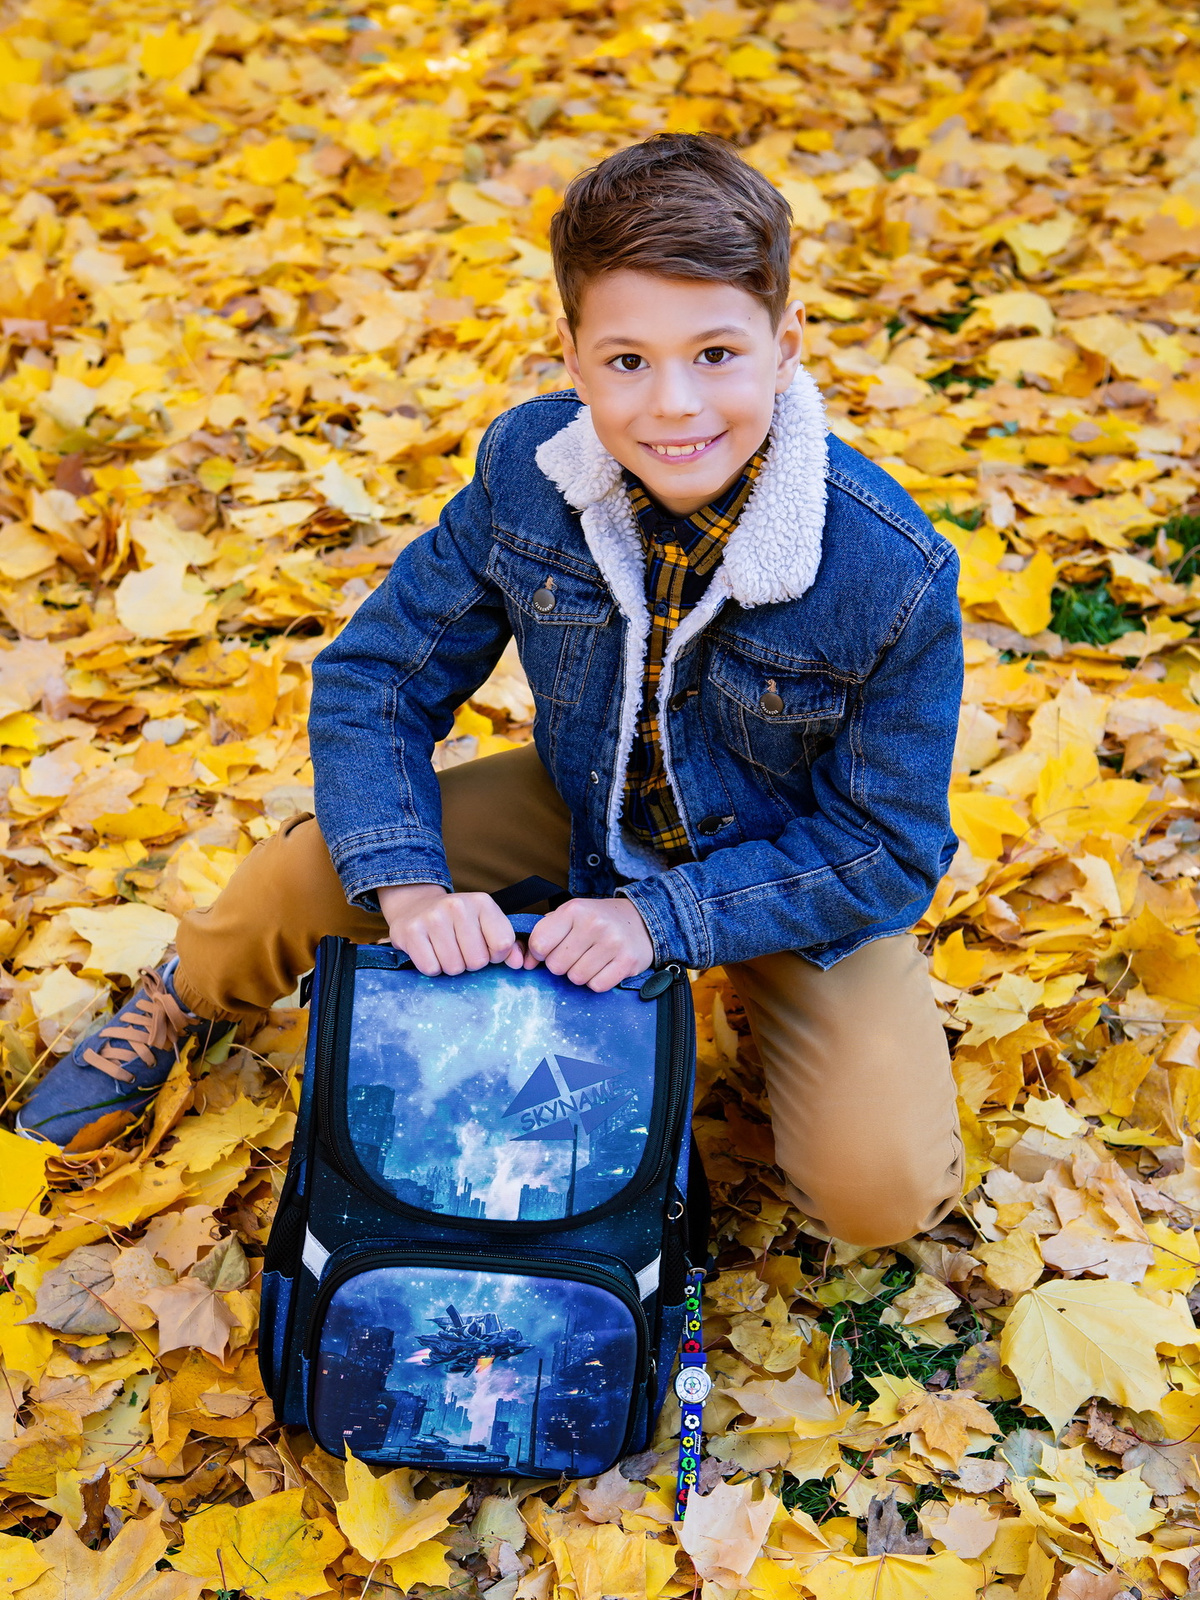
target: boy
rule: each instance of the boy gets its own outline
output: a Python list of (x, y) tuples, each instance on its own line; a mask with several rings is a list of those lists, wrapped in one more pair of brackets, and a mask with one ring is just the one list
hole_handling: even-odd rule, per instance
[[(539, 397), (499, 417), (480, 445), (476, 475), (315, 662), (311, 720), (317, 819), (296, 818), (253, 852), (212, 907), (181, 919), (176, 958), (42, 1081), (21, 1113), (21, 1130), (64, 1143), (99, 1116), (114, 1127), (148, 1102), (185, 1039), (260, 1013), (309, 970), (321, 935), (391, 941), (428, 974), (537, 963), (599, 992), (659, 961), (725, 965), (744, 1003), (765, 1065), (779, 1161), (800, 1207), (834, 1236), (866, 1246), (897, 1242), (939, 1220), (959, 1194), (961, 1159), (948, 1054), (924, 966), (911, 933), (953, 851), (946, 797), (962, 675), (954, 554), (897, 484), (825, 431), (820, 395), (801, 365), (802, 312), (788, 305), (790, 214), (780, 195), (720, 139), (664, 134), (615, 154), (570, 184), (551, 234), (565, 316), (558, 326), (575, 391)], [(537, 706), (533, 745), (434, 775), (429, 756), (514, 633)], [(573, 898), (539, 922), (524, 951), (488, 892), (532, 874), (569, 885)]]

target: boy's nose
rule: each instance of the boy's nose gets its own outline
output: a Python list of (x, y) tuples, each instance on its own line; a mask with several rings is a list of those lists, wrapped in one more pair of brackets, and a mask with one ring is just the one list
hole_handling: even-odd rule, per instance
[(651, 413), (660, 417), (682, 417), (696, 415), (702, 408), (702, 401), (689, 369), (669, 365), (660, 368), (656, 375), (651, 397)]

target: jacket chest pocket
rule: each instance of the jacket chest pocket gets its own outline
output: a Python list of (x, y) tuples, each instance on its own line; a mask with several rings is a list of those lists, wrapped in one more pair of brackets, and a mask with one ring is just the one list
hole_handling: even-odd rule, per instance
[(503, 593), (523, 665), (535, 699), (566, 705), (576, 704), (581, 696), (598, 630), (609, 622), (615, 606), (607, 590), (598, 583), (502, 545), (494, 546), (487, 572)]
[(787, 671), (748, 660), (724, 649), (716, 651), (711, 661), (707, 678), (715, 691), (717, 719), (728, 747), (748, 762), (773, 774), (786, 777), (798, 767), (809, 765), (832, 744), (846, 714), (847, 685), (819, 669)]

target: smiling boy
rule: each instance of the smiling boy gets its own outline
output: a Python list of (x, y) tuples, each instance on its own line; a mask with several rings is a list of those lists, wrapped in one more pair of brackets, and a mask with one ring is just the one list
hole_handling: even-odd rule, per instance
[[(962, 1161), (946, 1044), (921, 956), (911, 934), (954, 850), (946, 799), (962, 674), (954, 553), (896, 482), (826, 432), (820, 395), (802, 366), (802, 310), (788, 303), (790, 215), (780, 195), (720, 139), (665, 134), (619, 152), (573, 181), (552, 224), (552, 249), (565, 314), (558, 326), (574, 391), (539, 397), (499, 417), (480, 444), (476, 475), (315, 662), (311, 720), (317, 819), (296, 818), (253, 852), (212, 907), (181, 919), (177, 957), (43, 1080), (21, 1113), (21, 1128), (63, 1142), (102, 1116), (83, 1143), (145, 1105), (185, 1039), (260, 1012), (296, 986), (323, 934), (393, 942), (427, 975), (537, 962), (599, 992), (659, 961), (725, 966), (744, 1004), (765, 1066), (779, 1162), (801, 1207), (835, 1236), (864, 1245), (896, 1242), (939, 1220), (958, 1197)], [(536, 703), (533, 745), (435, 775), (430, 756), (514, 634)], [(569, 885), (571, 899), (539, 921), (524, 950), (488, 892), (533, 874)]]

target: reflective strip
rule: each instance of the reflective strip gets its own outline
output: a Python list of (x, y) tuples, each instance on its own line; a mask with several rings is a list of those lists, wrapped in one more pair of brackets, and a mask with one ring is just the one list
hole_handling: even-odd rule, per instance
[(636, 1275), (640, 1298), (644, 1300), (657, 1289), (660, 1278), (661, 1252)]
[(319, 1279), (327, 1261), (330, 1253), (306, 1227), (305, 1239), (302, 1257), (303, 1264)]

